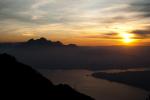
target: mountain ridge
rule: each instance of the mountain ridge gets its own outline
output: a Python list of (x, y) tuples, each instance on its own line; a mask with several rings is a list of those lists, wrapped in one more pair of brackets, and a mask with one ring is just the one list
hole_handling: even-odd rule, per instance
[(60, 99), (67, 100), (95, 100), (90, 97), (78, 92), (69, 86), (65, 84), (54, 85), (53, 83), (46, 78), (44, 77), (38, 72), (29, 66), (28, 66), (17, 61), (14, 57), (7, 54), (0, 54), (0, 69), (1, 67), (0, 73), (2, 74), (1, 83), (1, 92), (2, 98), (6, 99), (7, 98), (16, 99), (20, 99), (24, 98), (27, 99), (34, 98), (32, 99), (53, 100), (62, 100)]
[(75, 44), (71, 44), (65, 45), (61, 42), (59, 41), (55, 41), (47, 40), (46, 38), (42, 37), (37, 39), (33, 39), (33, 38), (28, 40), (24, 42), (12, 43), (0, 43), (0, 46), (3, 47), (77, 47), (77, 45)]

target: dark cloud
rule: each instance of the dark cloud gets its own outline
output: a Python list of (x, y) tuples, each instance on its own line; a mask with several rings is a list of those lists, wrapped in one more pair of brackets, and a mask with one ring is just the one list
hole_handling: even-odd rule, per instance
[(150, 29), (144, 29), (146, 30), (142, 29), (144, 30), (135, 30), (131, 32), (137, 36), (136, 38), (142, 39), (143, 38), (149, 38), (150, 36)]
[(98, 38), (111, 39), (121, 39), (120, 36), (119, 38), (117, 33), (102, 33), (97, 35), (93, 35), (83, 36), (86, 38)]
[(149, 35), (150, 34), (150, 30), (136, 30), (134, 31), (133, 32), (133, 33), (143, 35)]
[(129, 10), (133, 11), (138, 12), (144, 17), (150, 17), (150, 0), (144, 0), (140, 1), (134, 2), (130, 4)]

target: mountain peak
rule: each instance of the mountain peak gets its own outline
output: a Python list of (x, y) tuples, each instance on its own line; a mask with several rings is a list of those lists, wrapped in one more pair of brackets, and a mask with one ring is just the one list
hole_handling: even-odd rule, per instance
[(33, 37), (32, 39), (29, 39), (28, 42), (33, 42), (34, 41)]
[(54, 43), (52, 41), (45, 39), (47, 38), (42, 37), (38, 39), (30, 39), (26, 42), (24, 44), (28, 46), (50, 46)]
[(64, 46), (69, 47), (76, 47), (76, 45), (74, 44), (65, 45), (61, 42), (59, 41), (55, 41), (57, 42), (49, 40), (43, 37), (42, 37), (38, 39), (30, 39), (26, 42), (25, 43), (26, 45), (31, 46), (48, 46), (61, 47), (66, 47)]
[(46, 39), (47, 38), (42, 37), (36, 40), (39, 41), (50, 41)]
[(18, 47), (31, 47), (29, 48), (34, 47), (76, 47), (78, 46), (74, 44), (70, 44), (66, 45), (64, 44), (60, 41), (52, 41), (47, 39), (43, 37), (36, 39), (34, 39), (32, 38), (25, 42), (15, 43), (1, 43), (0, 45), (1, 47), (5, 47), (9, 48), (9, 47), (13, 48)]
[(51, 41), (46, 39), (47, 38), (42, 37), (38, 39), (33, 39), (33, 38), (28, 40), (27, 42), (32, 42), (39, 41), (46, 42)]

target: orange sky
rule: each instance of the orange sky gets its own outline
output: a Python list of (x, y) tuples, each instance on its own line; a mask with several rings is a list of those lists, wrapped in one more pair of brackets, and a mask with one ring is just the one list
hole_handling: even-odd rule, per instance
[(48, 39), (55, 41), (61, 41), (66, 44), (73, 43), (78, 45), (87, 46), (94, 46), (127, 45), (131, 46), (138, 45), (149, 45), (150, 39), (150, 13), (149, 8), (150, 0), (141, 0), (143, 1), (137, 0), (18, 0), (1, 0), (0, 3), (1, 8), (0, 9), (0, 42), (15, 42), (26, 41), (31, 38), (36, 38), (45, 37)]

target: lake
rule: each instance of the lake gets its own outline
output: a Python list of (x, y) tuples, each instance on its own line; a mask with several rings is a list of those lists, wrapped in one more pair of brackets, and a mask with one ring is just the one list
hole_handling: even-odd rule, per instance
[(145, 71), (150, 71), (150, 68), (129, 68), (127, 69), (115, 69), (101, 70), (95, 71), (93, 72), (98, 72), (111, 73), (117, 73), (128, 72), (132, 72)]
[(92, 77), (91, 74), (95, 72), (94, 71), (86, 70), (52, 70), (42, 69), (38, 70), (46, 77), (52, 81), (55, 85), (62, 83), (67, 84), (71, 86), (78, 91), (85, 94), (90, 96), (96, 99), (97, 100), (145, 100), (145, 96), (149, 93), (147, 91), (137, 88), (123, 84), (109, 81)]

